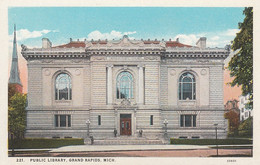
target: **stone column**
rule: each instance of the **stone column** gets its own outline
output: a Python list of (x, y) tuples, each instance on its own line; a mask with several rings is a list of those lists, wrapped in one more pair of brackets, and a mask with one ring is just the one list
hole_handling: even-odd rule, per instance
[(136, 133), (137, 129), (136, 126), (137, 128), (136, 119), (136, 114), (137, 110), (135, 107), (133, 115), (133, 122), (132, 126), (133, 132), (133, 136), (135, 136), (135, 137), (139, 135), (137, 134)]
[(113, 78), (112, 73), (112, 71), (113, 65), (108, 65), (107, 68), (107, 104), (112, 104), (113, 101), (111, 100), (113, 100), (112, 97), (113, 99), (112, 94), (113, 94), (112, 89), (112, 76)]
[(139, 84), (138, 82), (139, 86), (138, 95), (139, 96), (138, 99), (139, 97), (138, 103), (140, 104), (144, 104), (144, 66), (142, 65), (138, 65), (139, 71)]

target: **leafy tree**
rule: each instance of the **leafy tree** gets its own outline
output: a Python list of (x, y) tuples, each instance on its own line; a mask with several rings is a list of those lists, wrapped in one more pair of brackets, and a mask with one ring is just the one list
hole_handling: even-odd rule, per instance
[(26, 124), (26, 115), (25, 111), (26, 103), (26, 94), (16, 93), (10, 99), (10, 104), (8, 107), (8, 128), (9, 134), (13, 133), (14, 134), (16, 138), (23, 138)]
[(231, 47), (234, 51), (238, 51), (237, 52), (232, 58), (230, 62), (228, 67), (231, 72), (230, 73), (231, 77), (234, 77), (233, 81), (231, 82), (231, 86), (236, 86), (234, 85), (242, 86), (242, 94), (245, 95), (249, 94), (250, 95), (249, 99), (250, 101), (249, 103), (252, 107), (253, 103), (253, 8), (251, 7), (246, 7), (243, 12), (245, 16), (243, 23), (239, 23), (239, 27), (240, 31), (236, 36)]
[(228, 127), (229, 135), (237, 135), (238, 131), (239, 123), (239, 114), (236, 112), (232, 110), (229, 111), (224, 114), (224, 116), (227, 120), (228, 118)]
[(18, 91), (14, 84), (8, 84), (8, 106), (10, 106), (10, 98), (16, 93), (18, 93)]
[(253, 117), (250, 117), (244, 121), (240, 124), (238, 128), (239, 134), (239, 136), (243, 136), (252, 137), (253, 133)]

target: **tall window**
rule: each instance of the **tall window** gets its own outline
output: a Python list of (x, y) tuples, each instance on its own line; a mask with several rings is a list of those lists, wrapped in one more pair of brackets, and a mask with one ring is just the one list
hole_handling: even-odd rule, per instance
[(191, 100), (195, 100), (196, 98), (196, 83), (194, 75), (188, 72), (187, 72), (183, 74), (182, 74), (179, 79), (179, 100), (184, 100), (188, 99)]
[(150, 125), (153, 125), (153, 115), (150, 115)]
[(196, 127), (196, 115), (181, 115), (180, 118), (180, 126), (183, 127)]
[(101, 125), (101, 115), (98, 115), (98, 125)]
[(117, 88), (116, 86), (117, 94), (117, 99), (121, 99), (125, 98), (130, 99), (128, 98), (133, 98), (133, 78), (132, 74), (126, 71), (124, 71), (120, 73), (117, 78)]
[(55, 115), (55, 127), (71, 127), (71, 115)]
[(55, 99), (58, 100), (71, 100), (72, 96), (71, 98), (72, 93), (71, 86), (71, 79), (69, 75), (65, 73), (63, 73), (59, 74), (56, 78), (55, 83)]

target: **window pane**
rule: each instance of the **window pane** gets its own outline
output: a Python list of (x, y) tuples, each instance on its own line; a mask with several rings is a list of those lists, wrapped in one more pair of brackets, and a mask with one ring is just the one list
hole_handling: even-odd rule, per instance
[(180, 122), (180, 126), (183, 127), (184, 125), (184, 115), (181, 115)]
[(117, 86), (117, 99), (121, 98), (119, 96), (119, 88)]
[(150, 125), (153, 125), (153, 115), (151, 115), (150, 118)]
[(187, 98), (192, 99), (192, 87), (191, 83), (183, 83), (183, 99), (186, 100)]
[(59, 74), (56, 78), (55, 85), (55, 99), (60, 100), (64, 99), (66, 100), (71, 99), (71, 91), (72, 93), (71, 86), (71, 80), (69, 75), (64, 73), (61, 73), (63, 74)]
[(191, 115), (185, 115), (185, 127), (191, 127)]
[(66, 115), (60, 115), (60, 127), (66, 127)]
[(55, 115), (55, 127), (59, 127), (58, 120), (58, 115)]
[(196, 115), (193, 115), (193, 127), (196, 127)]
[(193, 98), (195, 101), (196, 97), (196, 85), (197, 84), (193, 83)]
[(68, 115), (68, 127), (71, 127), (71, 115)]
[(181, 91), (182, 91), (181, 87), (182, 89), (182, 83), (179, 83), (179, 99), (182, 100)]
[(183, 82), (191, 82), (192, 81), (190, 77), (184, 77), (183, 80)]
[(191, 73), (187, 72), (183, 74), (182, 74), (179, 79), (179, 91), (178, 89), (179, 99), (181, 100), (191, 99), (190, 100), (196, 99), (196, 89), (195, 78)]
[(102, 116), (98, 115), (98, 125), (101, 125), (101, 117)]
[(117, 80), (117, 97), (118, 99), (127, 98), (133, 98), (133, 78), (131, 74), (129, 72), (125, 71), (123, 72), (122, 72), (118, 75)]

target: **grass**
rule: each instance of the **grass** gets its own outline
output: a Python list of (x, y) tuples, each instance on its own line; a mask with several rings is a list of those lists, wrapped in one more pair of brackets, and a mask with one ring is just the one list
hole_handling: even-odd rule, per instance
[[(170, 144), (179, 144), (196, 145), (216, 145), (216, 140), (214, 139), (177, 139), (171, 138), (170, 140)], [(252, 140), (248, 139), (218, 139), (217, 142), (218, 145), (231, 145), (248, 144), (252, 144)]]
[[(218, 145), (218, 149), (252, 149), (252, 146), (219, 146)], [(217, 147), (213, 146), (215, 147), (211, 147), (209, 148), (216, 149)]]
[[(75, 145), (82, 145), (84, 144), (84, 140), (82, 139), (53, 139), (35, 138), (29, 138), (25, 139), (16, 139), (14, 143), (14, 148), (17, 149), (36, 149), (53, 148), (57, 148), (62, 146)], [(8, 143), (8, 148), (11, 149), (12, 143), (10, 139)]]

